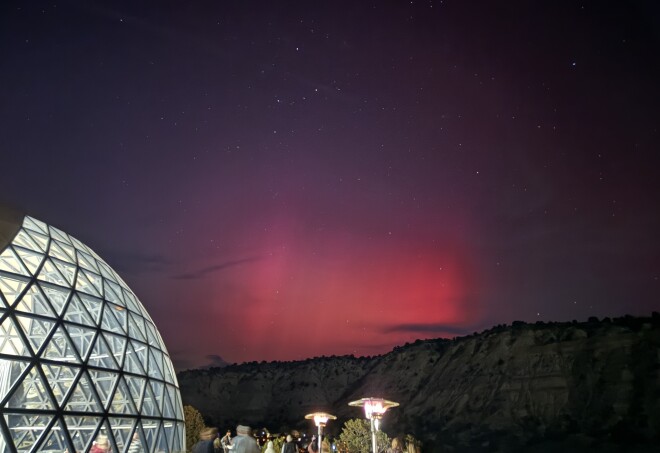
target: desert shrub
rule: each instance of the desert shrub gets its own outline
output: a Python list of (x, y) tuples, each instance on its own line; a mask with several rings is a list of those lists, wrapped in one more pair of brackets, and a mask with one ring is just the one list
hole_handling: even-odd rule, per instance
[(202, 415), (197, 409), (189, 405), (184, 405), (184, 416), (186, 435), (186, 451), (191, 451), (194, 444), (199, 441), (200, 432), (206, 428)]
[[(350, 419), (344, 424), (339, 437), (340, 450), (350, 453), (367, 453), (371, 452), (371, 443), (372, 441), (369, 421), (364, 419)], [(376, 434), (377, 446), (378, 452), (385, 451), (390, 445), (390, 440), (386, 433), (379, 431)]]

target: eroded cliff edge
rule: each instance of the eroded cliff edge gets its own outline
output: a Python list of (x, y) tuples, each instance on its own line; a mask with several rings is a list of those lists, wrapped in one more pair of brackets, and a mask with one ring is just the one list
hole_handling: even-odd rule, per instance
[(387, 413), (383, 429), (391, 435), (411, 433), (425, 442), (425, 451), (513, 451), (523, 446), (556, 445), (567, 451), (573, 444), (578, 452), (598, 448), (639, 445), (640, 451), (653, 447), (660, 438), (660, 314), (646, 318), (626, 317), (585, 322), (528, 324), (517, 322), (510, 326), (498, 326), (481, 333), (449, 340), (441, 339), (420, 341), (396, 348), (388, 354), (367, 358), (343, 357), (323, 357), (294, 362), (249, 363), (205, 370), (184, 371), (178, 375), (183, 401), (199, 409), (210, 421), (223, 429), (242, 422), (276, 431), (298, 427), (309, 428), (303, 418), (306, 413), (323, 408), (339, 416), (339, 420), (327, 428), (338, 430), (345, 419), (360, 417), (359, 411), (347, 406), (347, 402), (367, 396), (381, 396), (400, 402), (402, 406)]

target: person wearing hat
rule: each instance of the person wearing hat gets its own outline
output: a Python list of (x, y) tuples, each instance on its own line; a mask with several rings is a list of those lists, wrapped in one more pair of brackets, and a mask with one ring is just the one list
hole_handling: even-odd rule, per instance
[(261, 453), (261, 450), (255, 438), (251, 436), (251, 428), (247, 426), (242, 425), (238, 425), (236, 429), (237, 434), (232, 440), (232, 453)]

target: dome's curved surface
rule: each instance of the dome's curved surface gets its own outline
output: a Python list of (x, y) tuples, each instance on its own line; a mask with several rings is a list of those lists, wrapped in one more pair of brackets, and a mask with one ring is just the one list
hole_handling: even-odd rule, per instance
[(97, 441), (108, 439), (113, 452), (139, 451), (146, 452), (184, 451), (185, 439), (182, 404), (174, 370), (166, 348), (152, 320), (141, 303), (120, 277), (92, 250), (71, 236), (36, 219), (24, 217), (21, 227), (10, 242), (0, 249), (0, 410), (0, 452), (31, 451), (86, 452)]

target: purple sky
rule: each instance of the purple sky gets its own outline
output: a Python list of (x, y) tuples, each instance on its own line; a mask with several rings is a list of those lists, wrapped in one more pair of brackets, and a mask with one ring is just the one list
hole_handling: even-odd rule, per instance
[(8, 1), (0, 5), (0, 140), (2, 153), (0, 197), (82, 240), (110, 263), (125, 279), (151, 313), (179, 369), (209, 364), (215, 361), (288, 360), (335, 354), (374, 355), (418, 338), (462, 335), (512, 321), (561, 321), (628, 314), (647, 315), (660, 308), (660, 198), (659, 151), (660, 9), (655, 2), (547, 1), (280, 2), (198, 1)]

